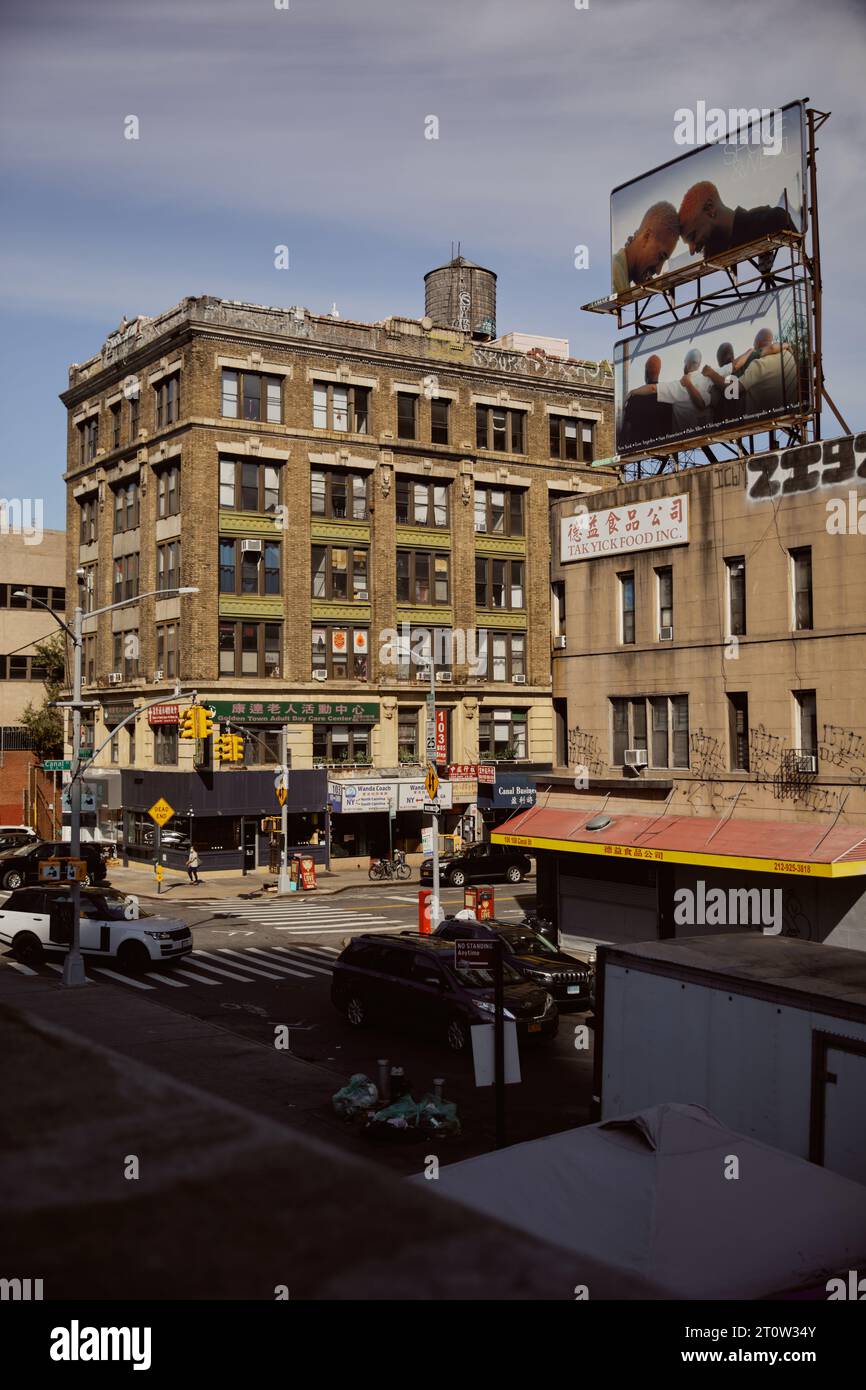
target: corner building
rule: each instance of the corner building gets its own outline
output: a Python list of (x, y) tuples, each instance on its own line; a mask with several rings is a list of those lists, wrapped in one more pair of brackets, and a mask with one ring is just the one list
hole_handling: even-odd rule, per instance
[[(189, 835), (211, 866), (262, 863), (261, 817), (277, 813), (272, 774), (283, 724), (289, 725), (290, 843), (354, 857), (420, 843), (426, 690), (424, 632), (437, 635), (437, 759), (455, 770), (444, 827), (478, 832), (476, 765), (487, 761), (517, 772), (550, 768), (554, 757), (550, 657), (549, 510), (552, 497), (592, 490), (613, 476), (596, 462), (612, 452), (612, 381), (609, 365), (568, 358), (556, 341), (519, 352), (471, 330), (400, 317), (373, 325), (199, 296), (158, 316), (121, 324), (96, 357), (70, 368), (68, 391), (68, 585), (73, 603), (79, 566), (85, 605), (92, 609), (132, 599), (116, 612), (85, 620), (84, 689), (101, 704), (84, 737), (98, 747), (130, 710), (165, 693), (164, 705), (118, 733), (98, 759), (100, 778), (109, 788), (84, 831), (123, 839), (132, 856), (153, 853), (148, 807), (163, 795), (177, 812), (166, 831)], [(245, 734), (244, 767), (194, 769), (192, 748), (178, 739), (175, 680), (213, 706), (218, 726)], [(159, 590), (196, 585), (198, 595), (159, 597)]]

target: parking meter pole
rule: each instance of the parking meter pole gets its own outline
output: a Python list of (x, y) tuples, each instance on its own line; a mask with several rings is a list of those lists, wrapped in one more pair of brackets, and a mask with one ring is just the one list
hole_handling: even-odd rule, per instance
[[(286, 794), (281, 807), (281, 826), (282, 844), (280, 862), (280, 870), (278, 884), (278, 894), (289, 893), (288, 857), (288, 799)], [(281, 731), (280, 747), (281, 751), (281, 766), (284, 771), (286, 791), (288, 791), (288, 726), (284, 724)]]
[[(70, 835), (70, 856), (75, 859), (80, 857), (81, 835), (81, 781), (79, 775), (81, 760), (82, 646), (83, 612), (79, 601), (73, 615), (73, 695), (72, 716), (73, 726), (70, 799), (71, 824)], [(71, 946), (63, 961), (62, 984), (67, 987), (83, 986), (87, 984), (80, 942), (80, 884), (77, 879), (72, 885), (73, 915)]]
[(495, 1118), (495, 1147), (498, 1149), (506, 1147), (505, 1126), (505, 1077), (504, 1054), (504, 996), (503, 947), (502, 942), (497, 940), (495, 944), (494, 962), (494, 1066)]

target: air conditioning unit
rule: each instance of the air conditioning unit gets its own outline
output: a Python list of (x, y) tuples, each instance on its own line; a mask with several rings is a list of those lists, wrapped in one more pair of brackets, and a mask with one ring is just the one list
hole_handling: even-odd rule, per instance
[(817, 771), (817, 755), (810, 753), (797, 753), (794, 759), (797, 771), (801, 773), (808, 773), (815, 774)]
[(526, 674), (515, 674), (512, 679), (514, 684), (526, 684)]
[(430, 678), (429, 668), (427, 669), (420, 669), (416, 671), (416, 682), (429, 682)]
[(165, 678), (163, 669), (159, 669), (154, 671), (152, 677), (152, 682), (161, 682)]
[(673, 641), (673, 630), (672, 626), (660, 626), (659, 631), (659, 641)]
[(453, 672), (444, 670), (437, 672), (436, 678), (438, 682), (444, 684), (453, 682)]
[(565, 649), (567, 645), (567, 637), (564, 635), (558, 635), (554, 637), (554, 649)]
[(260, 539), (241, 539), (241, 553), (262, 553), (263, 541)]
[(624, 756), (624, 765), (633, 768), (646, 767), (648, 764), (648, 757), (646, 749), (626, 749)]
[(313, 679), (324, 682), (327, 678), (327, 671), (323, 669), (317, 669), (312, 672)]
[(122, 683), (123, 677), (121, 672), (110, 672), (107, 677), (108, 683), (111, 685), (116, 685)]
[(366, 590), (361, 590), (355, 596), (358, 601), (369, 601), (369, 592)]

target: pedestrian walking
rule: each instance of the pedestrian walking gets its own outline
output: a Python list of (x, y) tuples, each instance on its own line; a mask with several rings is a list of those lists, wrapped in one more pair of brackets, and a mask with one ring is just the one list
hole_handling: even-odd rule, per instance
[(190, 883), (198, 885), (200, 881), (198, 876), (199, 858), (197, 851), (193, 846), (190, 846), (186, 867), (188, 872)]

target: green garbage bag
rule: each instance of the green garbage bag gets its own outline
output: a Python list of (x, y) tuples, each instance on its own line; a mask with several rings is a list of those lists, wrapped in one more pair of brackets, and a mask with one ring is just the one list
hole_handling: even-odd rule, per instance
[(368, 1112), (379, 1103), (378, 1089), (375, 1083), (362, 1073), (357, 1073), (352, 1076), (347, 1084), (333, 1096), (332, 1103), (336, 1113), (345, 1119), (351, 1120)]
[(455, 1103), (438, 1099), (434, 1094), (428, 1093), (423, 1096), (419, 1104), (419, 1122), (422, 1133), (455, 1136), (461, 1134), (461, 1127)]

